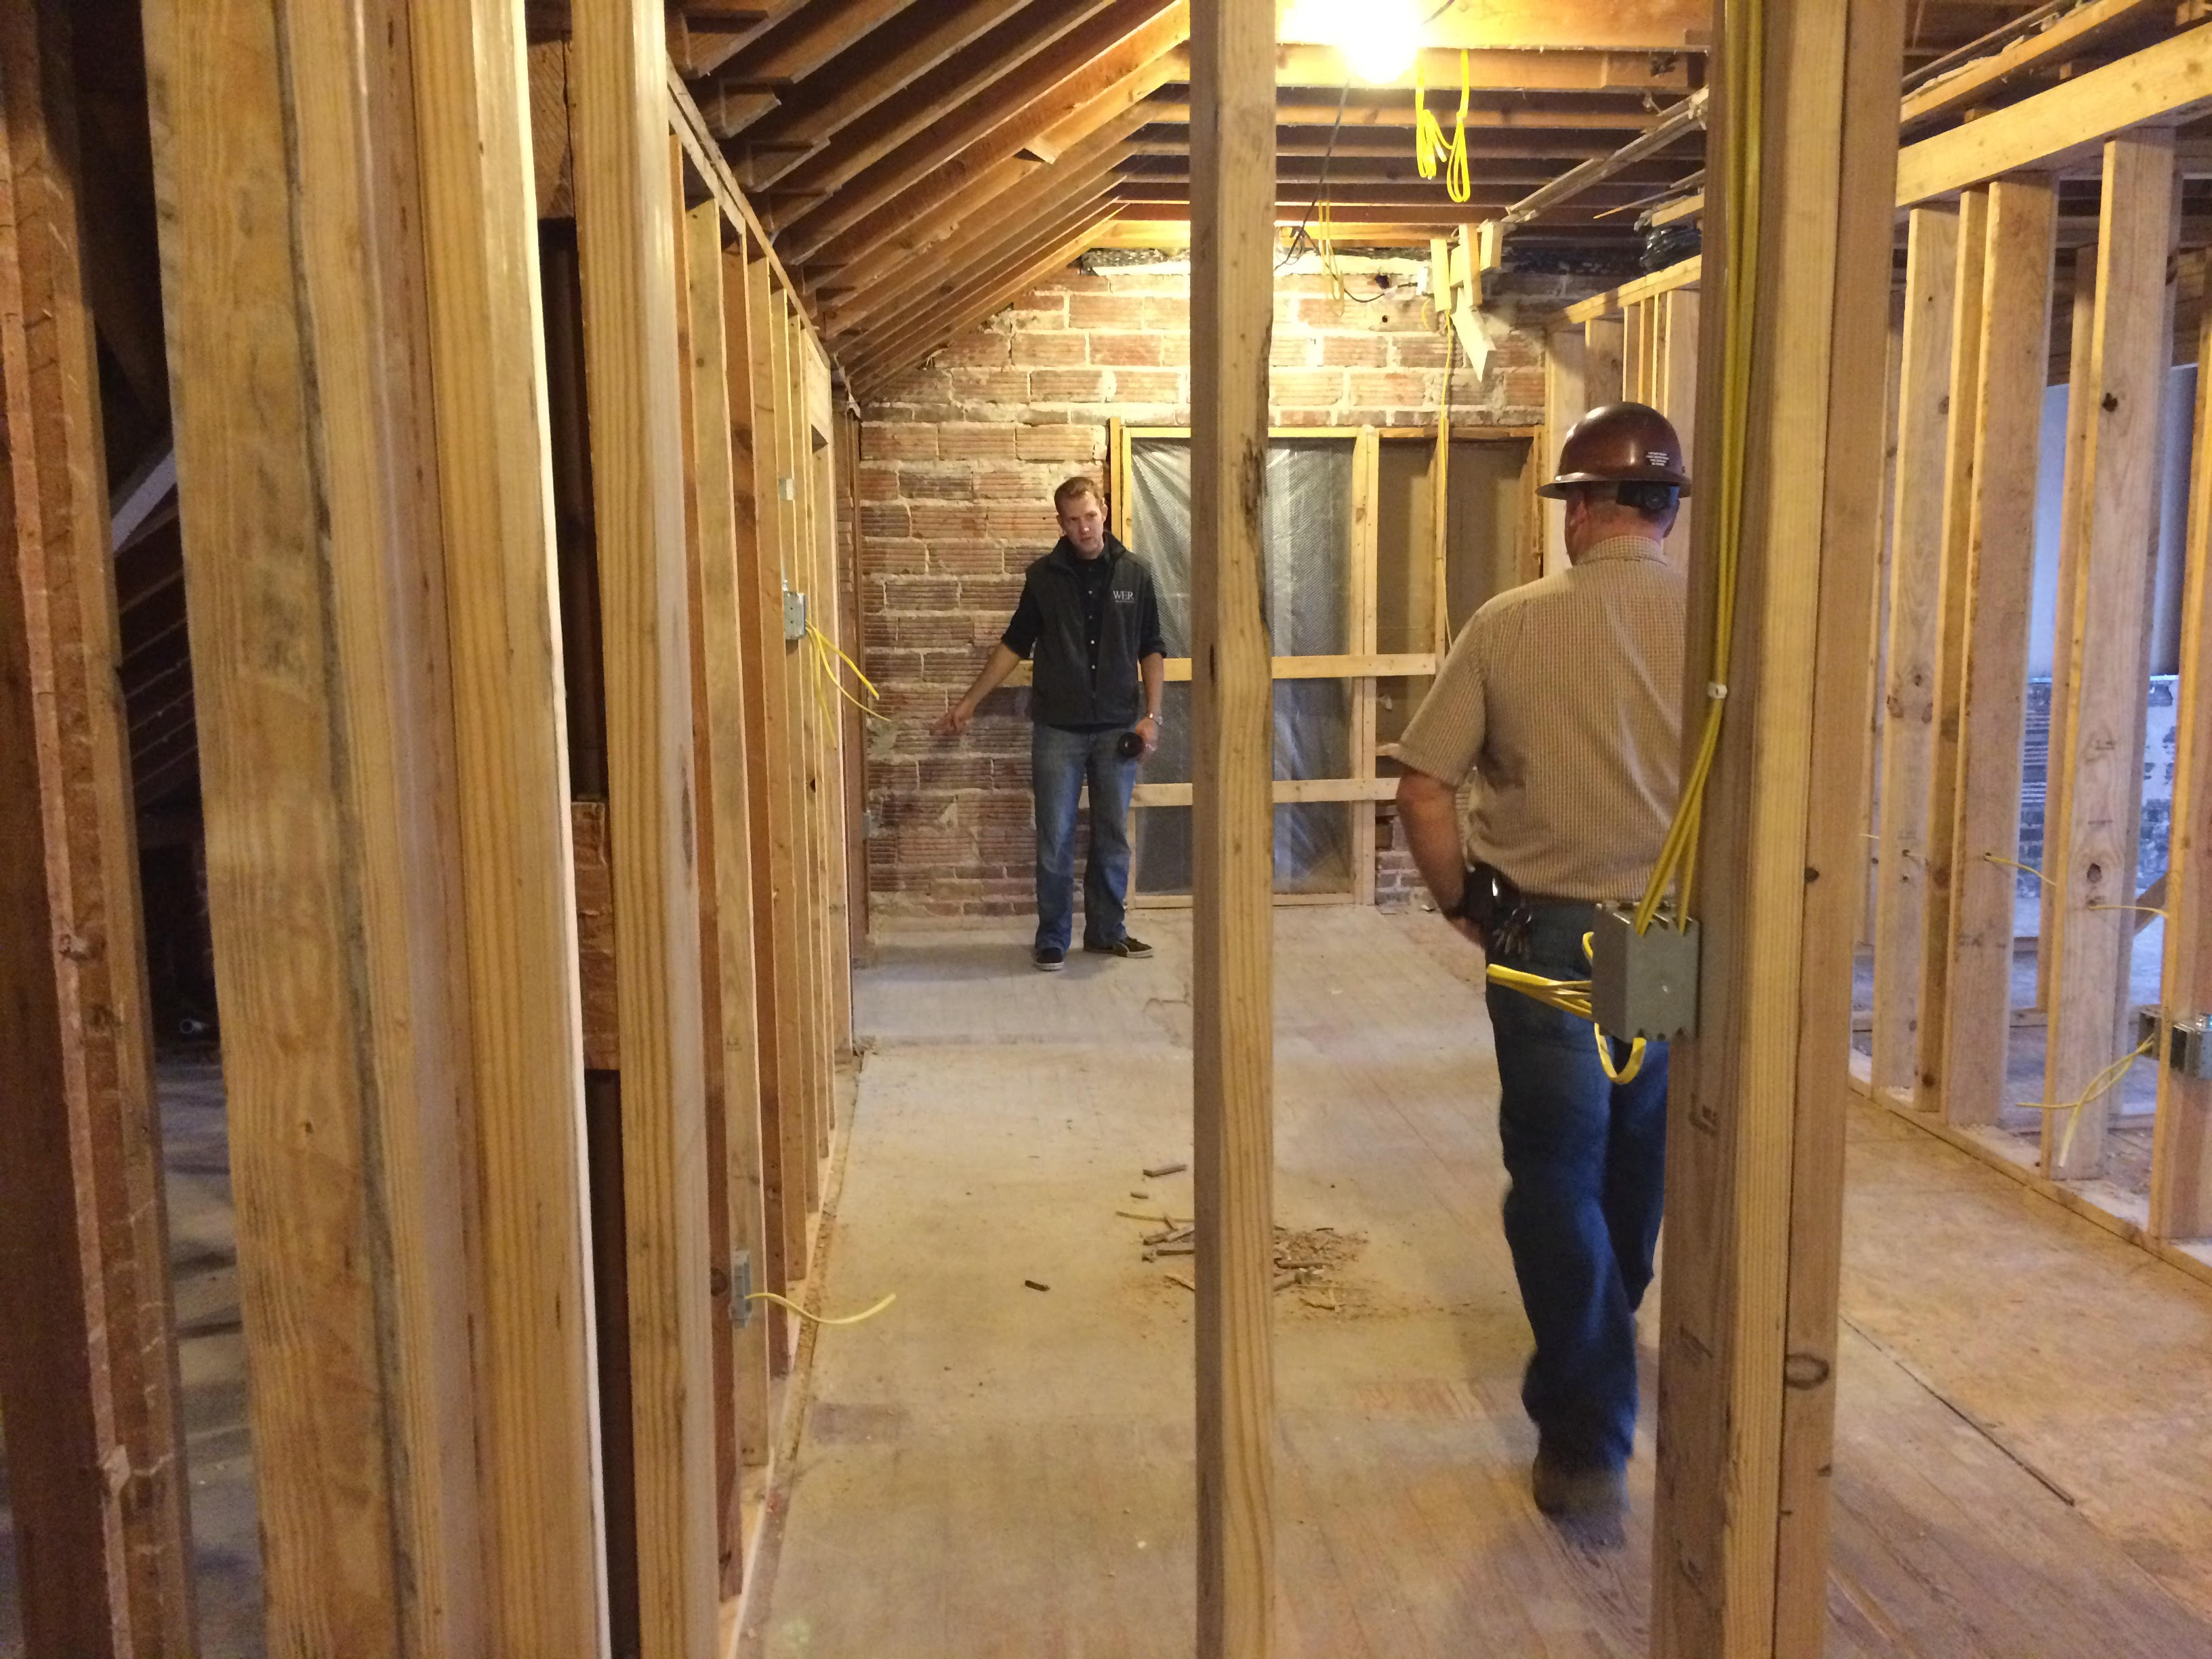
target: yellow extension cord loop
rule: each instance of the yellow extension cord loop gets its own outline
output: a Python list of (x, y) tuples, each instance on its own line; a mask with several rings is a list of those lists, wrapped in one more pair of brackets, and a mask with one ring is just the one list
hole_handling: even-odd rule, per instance
[[(1449, 152), (1446, 185), (1448, 196), (1455, 204), (1465, 204), (1471, 198), (1471, 178), (1466, 135), (1466, 125), (1471, 100), (1471, 74), (1468, 52), (1461, 51), (1462, 94), (1454, 136)], [(1472, 258), (1473, 248), (1468, 251)]]
[(1417, 118), (1416, 122), (1415, 150), (1418, 172), (1423, 179), (1431, 179), (1437, 176), (1438, 161), (1449, 154), (1439, 124), (1425, 107), (1424, 76), (1420, 57), (1417, 52), (1414, 71)]
[(744, 1299), (769, 1301), (785, 1308), (805, 1320), (823, 1326), (852, 1326), (872, 1318), (881, 1313), (896, 1300), (896, 1292), (887, 1293), (875, 1304), (858, 1314), (834, 1317), (816, 1314), (792, 1300), (777, 1293), (767, 1291), (755, 1291)]
[[(1491, 964), (1486, 968), (1486, 980), (1580, 1018), (1590, 1021), (1601, 1065), (1607, 1079), (1619, 1085), (1632, 1082), (1640, 1073), (1647, 1044), (1643, 1037), (1632, 1038), (1629, 1061), (1616, 1072), (1605, 1033), (1596, 1025), (1590, 998), (1590, 980), (1559, 981), (1526, 971)], [(1594, 935), (1586, 933), (1582, 942), (1586, 957), (1589, 957)]]
[(1608, 1079), (1616, 1085), (1624, 1085), (1634, 1080), (1640, 1073), (1647, 1041), (1641, 1036), (1632, 1039), (1630, 1057), (1623, 1068), (1617, 1072), (1613, 1064), (1608, 1040), (1602, 1030), (1593, 1023), (1593, 1030), (1601, 1067)]

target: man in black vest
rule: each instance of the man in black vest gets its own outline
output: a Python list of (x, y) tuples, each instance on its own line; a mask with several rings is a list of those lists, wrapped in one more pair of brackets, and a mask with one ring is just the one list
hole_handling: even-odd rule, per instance
[[(1085, 877), (1085, 951), (1127, 957), (1149, 957), (1152, 949), (1126, 933), (1125, 904), (1131, 856), (1127, 817), (1138, 758), (1152, 751), (1158, 740), (1165, 650), (1149, 569), (1107, 532), (1099, 492), (1091, 479), (1066, 479), (1054, 494), (1062, 538), (1049, 553), (1030, 564), (1013, 618), (970, 688), (939, 722), (939, 734), (955, 737), (964, 730), (979, 704), (1034, 650), (1032, 779), (1037, 839), (1036, 878), (1038, 919), (1032, 962), (1042, 972), (1064, 968), (1072, 932), (1074, 836), (1079, 796), (1087, 780), (1091, 802), (1091, 842)], [(1134, 731), (1140, 756), (1124, 757), (1119, 751), (1123, 735)]]

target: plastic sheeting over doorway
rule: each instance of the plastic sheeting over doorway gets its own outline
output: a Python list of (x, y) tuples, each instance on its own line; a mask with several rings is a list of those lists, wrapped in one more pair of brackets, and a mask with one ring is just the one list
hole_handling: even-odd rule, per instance
[[(1269, 443), (1267, 471), (1264, 611), (1273, 656), (1331, 655), (1352, 652), (1354, 471), (1353, 433), (1341, 439), (1275, 439)], [(1153, 570), (1169, 656), (1190, 655), (1191, 451), (1187, 438), (1132, 438), (1129, 447), (1130, 546)], [(1352, 766), (1352, 690), (1344, 680), (1278, 680), (1273, 688), (1273, 771), (1279, 781), (1348, 777)], [(1274, 890), (1285, 894), (1348, 893), (1352, 888), (1352, 803), (1277, 804), (1273, 853)], [(1191, 808), (1153, 805), (1137, 809), (1135, 888), (1147, 894), (1188, 894), (1193, 865)], [(1190, 781), (1190, 686), (1166, 687), (1167, 726), (1158, 750), (1144, 769), (1146, 782)]]

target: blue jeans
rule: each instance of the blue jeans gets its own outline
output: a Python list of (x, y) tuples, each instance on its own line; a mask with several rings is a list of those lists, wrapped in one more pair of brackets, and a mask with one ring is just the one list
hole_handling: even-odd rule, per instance
[[(1634, 1313), (1650, 1282), (1662, 1208), (1668, 1050), (1662, 1042), (1649, 1043), (1640, 1073), (1626, 1085), (1610, 1083), (1601, 1066), (1590, 1024), (1494, 983), (1486, 988), (1500, 1079), (1500, 1133), (1509, 1182), (1503, 1223), (1536, 1347), (1524, 1374), (1522, 1401), (1548, 1457), (1569, 1468), (1620, 1468), (1630, 1456), (1638, 1403)], [(1592, 906), (1559, 903), (1538, 906), (1527, 953), (1500, 963), (1562, 980), (1589, 977), (1580, 939), (1591, 925)], [(1610, 1038), (1615, 1070), (1624, 1066), (1630, 1045)]]
[(1038, 918), (1035, 947), (1066, 951), (1070, 945), (1073, 902), (1073, 855), (1079, 798), (1085, 781), (1089, 784), (1091, 836), (1084, 885), (1086, 944), (1113, 945), (1125, 934), (1125, 903), (1131, 859), (1127, 815), (1138, 764), (1116, 756), (1121, 728), (1094, 733), (1071, 732), (1039, 722), (1033, 726), (1032, 767), (1036, 839), (1036, 885)]

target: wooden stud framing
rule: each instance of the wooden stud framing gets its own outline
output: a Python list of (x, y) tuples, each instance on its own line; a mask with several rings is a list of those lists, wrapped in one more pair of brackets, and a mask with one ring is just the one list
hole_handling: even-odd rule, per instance
[[(2198, 393), (2189, 508), (2176, 774), (2165, 906), (2167, 914), (2160, 1018), (2169, 1023), (2212, 1012), (2212, 309), (2200, 327)], [(2161, 1065), (2154, 1140), (2149, 1201), (2149, 1231), (2155, 1240), (2190, 1239), (2212, 1235), (2212, 1084)]]
[(1194, 681), (1194, 1155), (1197, 1240), (1198, 1652), (1201, 1659), (1266, 1659), (1273, 1649), (1274, 1579), (1272, 1450), (1272, 921), (1271, 690), (1260, 606), (1273, 282), (1275, 107), (1273, 6), (1251, 0), (1194, 0), (1190, 21), (1194, 201), (1191, 294), (1194, 545), (1212, 554), (1193, 561), (1191, 612), (1194, 659), (1204, 666)]
[(732, 1305), (734, 1252), (760, 1264), (765, 1256), (762, 1165), (762, 1074), (754, 954), (757, 920), (752, 889), (751, 823), (744, 642), (738, 600), (738, 531), (725, 318), (723, 217), (712, 200), (683, 216), (683, 246), (691, 522), (695, 691), (699, 714), (702, 952), (714, 970), (703, 977), (720, 1000), (709, 1025), (720, 1042), (708, 1054), (710, 1182), (717, 1388), (718, 1512), (723, 1520), (724, 1593), (736, 1589), (742, 1571), (743, 1528), (736, 1505), (744, 1466), (764, 1464), (769, 1449), (767, 1322)]
[(1590, 407), (1620, 401), (1625, 393), (1624, 368), (1626, 349), (1623, 320), (1617, 316), (1589, 319), (1584, 325), (1585, 348), (1584, 363), (1585, 396)]
[(1650, 320), (1645, 307), (1639, 301), (1624, 307), (1621, 317), (1622, 331), (1623, 397), (1629, 401), (1644, 401), (1646, 392), (1644, 372), (1646, 356), (1645, 340)]
[(423, 185), (422, 194), (444, 536), (459, 833), (457, 902), (465, 921), (484, 1282), (478, 1340), (489, 1426), (480, 1432), (489, 1547), (501, 1563), (488, 1608), (495, 1646), (591, 1651), (605, 1638), (598, 1433), (587, 1307), (589, 1272), (575, 901), (544, 370), (529, 120), (520, 70), (526, 48), (512, 12), (494, 0), (474, 0), (421, 14), (410, 23)]
[(2154, 123), (2171, 128), (2212, 108), (2212, 39), (2202, 29), (2189, 29), (2106, 65), (2075, 76), (2044, 92), (1905, 149), (1899, 158), (1896, 199), (1900, 206), (1924, 202), (2014, 171), (2089, 161), (2112, 137)]
[[(2051, 693), (2047, 727), (2044, 825), (2046, 855), (2052, 843), (2053, 826), (2066, 821), (2072, 769), (2060, 759), (2071, 751), (2070, 722), (2075, 672), (2072, 650), (2083, 537), (2081, 465), (2095, 399), (2085, 392), (2092, 380), (2099, 258), (2097, 246), (2092, 242), (2074, 251), (2068, 405), (2064, 441), (2062, 505), (2059, 525)], [(2057, 967), (2057, 885), (2047, 880), (2040, 883), (2037, 1006), (2050, 1008)]]
[[(785, 1294), (810, 1271), (805, 1171), (811, 1159), (805, 1132), (806, 1066), (800, 986), (804, 978), (800, 911), (796, 890), (797, 822), (789, 769), (793, 724), (786, 672), (776, 454), (777, 399), (766, 330), (771, 295), (767, 261), (735, 247), (728, 252), (726, 296), (732, 442), (739, 527), (738, 598), (747, 647), (744, 659), (750, 746), (763, 763), (748, 775), (755, 847), (754, 894), (766, 925), (756, 940), (756, 969), (768, 992), (758, 1005), (763, 1054), (763, 1152), (767, 1192), (765, 1288)], [(768, 1305), (771, 1366), (779, 1376), (791, 1364), (795, 1332), (786, 1310)]]
[[(147, 7), (147, 44), (217, 979), (234, 1042), (223, 1059), (271, 1650), (380, 1655), (486, 1650), (545, 1630), (560, 1651), (605, 1652), (597, 1513), (557, 1485), (592, 1465), (588, 1409), (540, 1447), (549, 1536), (502, 1540), (498, 1494), (483, 1513), (477, 1459), (520, 1450), (511, 1376), (477, 1375), (486, 1229), (501, 1210), (477, 1135), (477, 1084), (494, 1036), (473, 1032), (457, 872), (465, 846), (456, 778), (494, 775), (456, 759), (454, 679), (476, 672), (465, 594), (449, 619), (441, 532), (443, 471), (459, 449), (434, 447), (433, 357), (442, 404), (484, 359), (433, 350), (426, 286), (442, 329), (470, 301), (451, 266), (426, 279), (421, 214), (467, 164), (450, 128), (418, 134), (403, 33), (354, 30), (339, 14), (238, 0)], [(557, 1183), (532, 1194), (571, 1243), (538, 1269), (568, 1343), (584, 1341), (578, 1193)], [(558, 731), (560, 687), (522, 665), (506, 683), (519, 713)], [(561, 1057), (575, 1058), (573, 936), (532, 967), (572, 1011)], [(494, 79), (466, 119), (489, 119), (522, 83), (519, 41), (512, 64), (485, 54)], [(570, 877), (561, 860), (520, 874), (558, 893)], [(477, 158), (489, 171), (509, 164), (491, 125), (463, 141), (501, 147)], [(421, 70), (435, 80), (445, 35), (425, 32)], [(537, 1596), (546, 1605), (532, 1623), (511, 1612)], [(505, 935), (480, 941), (489, 954), (524, 943)], [(527, 340), (532, 319), (501, 314)]]
[[(1354, 444), (1353, 517), (1350, 568), (1352, 649), (1370, 656), (1376, 652), (1379, 539), (1379, 441), (1374, 427), (1359, 428)], [(1376, 769), (1376, 681), (1371, 675), (1352, 681), (1350, 704), (1352, 775), (1359, 780), (1372, 777)], [(1352, 901), (1370, 906), (1375, 902), (1376, 815), (1371, 806), (1356, 804), (1352, 811)]]
[[(784, 760), (792, 816), (793, 890), (796, 902), (799, 973), (795, 1011), (800, 1032), (804, 1083), (794, 1160), (809, 1216), (819, 1209), (821, 1125), (830, 1084), (823, 1048), (819, 913), (809, 792), (815, 715), (812, 687), (803, 648), (779, 628), (781, 671), (785, 678), (787, 747)], [(799, 382), (793, 370), (787, 297), (770, 293), (763, 311), (762, 329), (767, 351), (766, 378), (774, 389), (774, 501), (781, 596), (804, 592), (800, 503)], [(756, 362), (757, 397), (763, 366)]]
[(1934, 752), (1944, 481), (1960, 227), (1955, 208), (1914, 209), (1910, 220), (1893, 520), (1891, 538), (1889, 618), (1881, 767), (1879, 884), (1875, 945), (1874, 1079), (1877, 1087), (1910, 1092), (1918, 1074), (1919, 986), (1925, 911), (1925, 860)]
[(1923, 1052), (1945, 1118), (1954, 1126), (1995, 1123), (2005, 1100), (2017, 872), (1996, 860), (2017, 859), (2038, 468), (2053, 281), (2056, 189), (2050, 179), (2002, 179), (1990, 186), (1976, 383), (1966, 408), (1974, 440), (1965, 584), (1969, 606), (1961, 633), (1954, 824), (1950, 841), (1950, 896), (1945, 934), (1947, 1008), (1939, 1036), (1926, 1035)]
[(1923, 1109), (1942, 1110), (1943, 1061), (1947, 1034), (1956, 812), (1964, 782), (1960, 768), (1960, 726), (1968, 622), (1972, 605), (1970, 569), (1978, 432), (1974, 424), (1980, 381), (1989, 190), (1980, 185), (1963, 192), (1959, 203), (1957, 270), (1953, 286), (1952, 349), (1945, 411), (1943, 474), (1928, 805), (1920, 871), (1923, 879), (1922, 957), (1914, 1048), (1916, 1098)]
[[(1887, 305), (1902, 9), (1875, 0), (1779, 0), (1765, 6), (1765, 56), (1742, 63), (1749, 32), (1732, 4), (1720, 11), (1712, 153), (1727, 155), (1739, 82), (1756, 77), (1765, 123), (1753, 338), (1723, 343), (1753, 354), (1741, 425), (1723, 422), (1724, 351), (1708, 353), (1700, 385), (1706, 477), (1719, 477), (1722, 445), (1745, 442), (1742, 542), (1728, 715), (1705, 815), (1698, 891), (1704, 939), (1698, 1036), (1675, 1049), (1668, 1153), (1668, 1255), (1663, 1291), (1653, 1634), (1661, 1659), (1816, 1652), (1825, 1627), (1826, 1516), (1841, 1242), (1842, 1096), (1850, 1040), (1850, 951), (1859, 897), (1842, 875), (1855, 867), (1869, 621), (1878, 544), (1883, 363), (1864, 343), (1881, 336)], [(1717, 599), (1711, 547), (1722, 513), (1707, 501), (1691, 569), (1690, 742), (1704, 709), (1703, 641)], [(1727, 295), (1732, 229), (1720, 213), (1707, 232), (1715, 294)]]
[[(1675, 426), (1687, 469), (1696, 477), (1696, 394), (1699, 348), (1699, 295), (1696, 289), (1678, 288), (1656, 300), (1665, 319), (1663, 354), (1656, 378), (1656, 404)], [(1686, 506), (1667, 542), (1668, 556), (1679, 567), (1685, 566), (1689, 556), (1692, 514)]]
[(605, 653), (622, 1070), (620, 1113), (641, 1654), (647, 1659), (707, 1659), (715, 1637), (717, 1528), (714, 1509), (698, 881), (690, 758), (692, 731), (677, 349), (674, 204), (671, 198), (664, 18), (646, 0), (607, 0), (578, 8), (571, 58), (575, 175)]
[[(2088, 377), (2078, 392), (2094, 396), (2069, 513), (2080, 514), (2081, 550), (2069, 654), (2073, 671), (2066, 752), (2052, 761), (2069, 769), (2066, 820), (2046, 829), (2045, 874), (2058, 888), (2052, 949), (2057, 963), (2050, 1009), (2044, 1098), (2069, 1103), (2127, 1047), (2123, 1031), (2130, 949), (2142, 731), (2141, 701), (2157, 486), (2153, 469), (2164, 384), (2168, 258), (2174, 221), (2174, 156), (2170, 131), (2129, 132), (2106, 144), (2096, 300)], [(2053, 1178), (2076, 1179), (2101, 1170), (2108, 1101), (2100, 1098), (2072, 1112), (2045, 1113), (2042, 1169)]]
[(4, 1413), (21, 1628), (28, 1650), (106, 1659), (191, 1655), (195, 1644), (185, 1482), (130, 760), (116, 678), (120, 651), (92, 318), (80, 247), (74, 71), (67, 9), (52, 0), (9, 6), (0, 28), (0, 383), (4, 383), (7, 468), (0, 473), (0, 1024), (9, 1034), (0, 1061), (0, 1161), (8, 1192), (0, 1213), (0, 1413)]
[[(1546, 370), (1546, 421), (1535, 462), (1540, 468), (1547, 467), (1559, 453), (1566, 431), (1593, 405), (1589, 395), (1586, 328), (1565, 325), (1551, 329), (1547, 338)], [(1567, 568), (1564, 536), (1564, 502), (1546, 501), (1541, 507), (1543, 568), (1549, 572)]]

